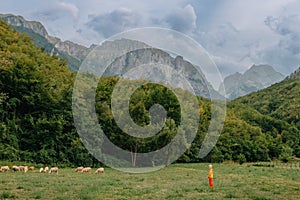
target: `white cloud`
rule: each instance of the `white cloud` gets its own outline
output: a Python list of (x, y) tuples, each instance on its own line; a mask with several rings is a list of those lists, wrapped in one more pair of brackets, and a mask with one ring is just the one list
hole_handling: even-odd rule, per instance
[(240, 1), (235, 0), (231, 1), (222, 1), (215, 10), (210, 13), (211, 17), (208, 24), (198, 24), (199, 29), (197, 39), (205, 47), (215, 60), (215, 61), (221, 69), (223, 75), (227, 75), (236, 71), (243, 72), (253, 64), (270, 64), (277, 70), (286, 75), (298, 67), (300, 63), (299, 57), (300, 47), (300, 22), (299, 18), (295, 16), (300, 8), (300, 2), (295, 0), (287, 0), (261, 1), (257, 0), (249, 1)]
[(57, 6), (63, 9), (61, 10), (65, 10), (69, 12), (70, 12), (74, 19), (78, 17), (78, 14), (79, 10), (76, 5), (70, 3), (62, 2), (58, 2)]
[(279, 48), (283, 48), (287, 50), (292, 54), (296, 55), (300, 53), (300, 16), (298, 15), (290, 15), (292, 16), (288, 16), (274, 17), (270, 16), (265, 20), (265, 24), (278, 35), (282, 36), (279, 42), (278, 46)]
[(130, 28), (134, 28), (140, 25), (141, 16), (138, 13), (126, 8), (120, 8), (115, 10), (111, 12), (94, 16), (90, 16), (88, 22), (86, 23), (87, 27), (88, 27), (107, 38), (115, 34), (126, 30)]
[(72, 19), (73, 20), (76, 20), (78, 17), (79, 11), (78, 7), (74, 4), (68, 3), (61, 1), (54, 1), (45, 5), (41, 5), (40, 9), (31, 13), (32, 17), (36, 17), (38, 19), (45, 21), (53, 21), (57, 20), (59, 21), (65, 18), (68, 18), (69, 21), (73, 23)]
[(177, 9), (168, 15), (165, 20), (169, 24), (172, 29), (185, 33), (189, 33), (195, 30), (196, 28), (196, 24), (197, 16), (195, 12), (194, 7), (191, 5), (189, 4), (184, 7), (185, 8), (179, 9)]

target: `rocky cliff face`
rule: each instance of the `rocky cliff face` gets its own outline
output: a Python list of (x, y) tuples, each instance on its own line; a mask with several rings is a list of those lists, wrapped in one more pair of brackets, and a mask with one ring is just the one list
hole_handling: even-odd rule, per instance
[(280, 73), (275, 71), (271, 66), (267, 65), (253, 65), (252, 67), (243, 74), (239, 73), (236, 73), (227, 77), (224, 79), (224, 83), (226, 94), (225, 93), (226, 98), (230, 99), (231, 100), (236, 98), (265, 88), (277, 82), (279, 82), (284, 79), (284, 76)]
[(34, 31), (34, 32), (39, 34), (45, 37), (49, 36), (44, 26), (39, 22), (34, 21), (30, 21), (30, 22), (26, 20), (21, 16), (17, 16), (9, 14), (0, 14), (0, 18), (13, 26), (22, 27), (30, 29)]
[(181, 56), (172, 57), (171, 55), (159, 49), (153, 48), (143, 43), (125, 39), (104, 43), (104, 49), (109, 49), (120, 48), (120, 46), (124, 46), (134, 45), (137, 50), (129, 51), (117, 58), (110, 64), (105, 72), (105, 76), (119, 76), (127, 78), (139, 79), (142, 78), (156, 82), (160, 82), (165, 80), (174, 87), (183, 88), (189, 90), (186, 87), (186, 80), (190, 85), (196, 94), (203, 97), (216, 99), (222, 97), (219, 93), (213, 89), (212, 85), (207, 80), (204, 74), (200, 71), (191, 63), (187, 61)]
[(55, 43), (54, 43), (56, 48), (59, 50), (64, 52), (73, 57), (79, 59), (77, 60), (83, 61), (88, 54), (91, 50), (91, 49), (78, 44), (74, 43), (70, 41), (62, 41), (60, 40)]

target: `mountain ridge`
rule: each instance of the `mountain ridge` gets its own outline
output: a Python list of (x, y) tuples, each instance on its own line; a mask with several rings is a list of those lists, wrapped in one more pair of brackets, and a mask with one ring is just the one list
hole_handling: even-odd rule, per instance
[[(36, 33), (44, 37), (48, 42), (46, 51), (52, 55), (58, 55), (64, 59), (67, 60), (69, 68), (74, 71), (78, 70), (81, 64), (89, 53), (99, 45), (92, 45), (88, 47), (69, 41), (62, 41), (61, 39), (49, 35), (45, 27), (39, 22), (33, 21), (29, 21), (25, 19), (21, 16), (17, 16), (10, 14), (0, 14), (0, 18), (1, 18), (10, 24), (16, 29), (22, 32), (28, 33), (30, 29), (31, 30)], [(274, 70), (271, 66), (265, 65), (254, 65), (243, 74), (238, 72), (225, 78), (224, 81), (225, 90), (225, 94), (220, 94), (226, 97), (230, 100), (267, 87), (283, 79), (283, 75), (276, 72)], [(218, 91), (214, 92), (215, 90), (210, 90), (214, 93), (213, 96), (215, 96)], [(101, 45), (106, 45), (110, 42), (105, 42)], [(205, 97), (209, 97), (209, 95), (205, 93)], [(266, 74), (266, 76), (261, 76), (261, 74)], [(196, 93), (199, 95), (201, 92)], [(219, 94), (220, 92), (223, 90), (219, 90)], [(262, 68), (264, 70), (259, 70)]]
[(23, 16), (18, 16), (11, 14), (0, 14), (0, 18), (8, 23), (14, 27), (21, 27), (32, 30), (34, 32), (46, 38), (49, 43), (53, 44), (55, 48), (73, 57), (79, 61), (82, 62), (86, 55), (90, 52), (93, 47), (92, 46), (88, 48), (84, 46), (67, 40), (63, 42), (60, 38), (54, 37), (49, 35), (44, 25), (40, 22), (34, 21), (30, 21), (26, 20)]
[[(166, 64), (179, 71), (184, 75), (188, 74), (187, 78), (193, 87), (195, 94), (206, 98), (219, 99), (223, 99), (222, 95), (217, 92), (207, 80), (205, 76), (202, 72), (200, 73), (191, 73), (196, 66), (186, 60), (181, 56), (173, 57), (166, 52), (154, 48), (142, 42), (128, 39), (121, 39), (113, 41), (106, 41), (100, 45), (92, 45), (88, 48), (70, 41), (62, 41), (58, 38), (49, 35), (45, 27), (39, 22), (25, 20), (22, 16), (17, 16), (10, 14), (0, 14), (0, 18), (1, 18), (12, 26), (17, 30), (30, 34), (30, 30), (43, 37), (50, 43), (45, 45), (46, 41), (40, 46), (46, 45), (47, 47), (46, 51), (50, 54), (58, 55), (67, 60), (69, 68), (74, 71), (78, 70), (81, 64), (88, 55), (95, 48), (99, 50), (98, 54), (105, 54), (111, 57), (114, 53), (115, 50), (125, 50), (123, 57), (117, 59), (120, 65), (116, 66), (117, 61), (112, 61), (115, 65), (111, 65), (117, 73), (111, 73), (110, 76), (122, 76), (129, 66), (137, 66), (138, 63), (142, 63), (147, 64), (147, 62), (157, 62), (158, 57), (161, 64)], [(138, 49), (137, 52), (130, 52), (130, 48), (134, 49)], [(124, 59), (128, 60), (135, 61), (127, 64)], [(160, 73), (165, 74), (169, 72), (159, 70)], [(153, 51), (145, 50), (145, 48), (152, 48)], [(31, 34), (32, 38), (37, 38), (38, 36)], [(198, 78), (194, 75), (198, 74)], [(168, 81), (167, 77), (164, 78)], [(173, 84), (180, 86), (176, 83)], [(146, 54), (143, 56), (140, 54)], [(153, 75), (152, 78), (156, 76)]]

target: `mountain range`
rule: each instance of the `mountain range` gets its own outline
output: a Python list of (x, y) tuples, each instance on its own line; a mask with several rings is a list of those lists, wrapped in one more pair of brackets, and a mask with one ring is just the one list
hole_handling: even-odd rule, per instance
[[(19, 32), (27, 33), (33, 40), (35, 44), (45, 49), (47, 53), (58, 55), (67, 61), (69, 68), (74, 71), (78, 70), (81, 64), (90, 52), (95, 48), (100, 52), (97, 56), (107, 55), (112, 56), (115, 51), (124, 50), (126, 51), (124, 55), (113, 61), (106, 72), (105, 76), (122, 76), (129, 70), (140, 65), (150, 63), (156, 63), (162, 65), (167, 65), (174, 69), (178, 70), (189, 82), (197, 95), (207, 98), (220, 99), (222, 97), (212, 86), (207, 80), (205, 76), (202, 72), (198, 72), (193, 64), (185, 60), (182, 56), (172, 57), (170, 54), (158, 49), (152, 47), (142, 42), (125, 39), (104, 42), (102, 45), (92, 45), (88, 48), (74, 43), (70, 41), (62, 41), (58, 38), (50, 36), (47, 32), (45, 28), (40, 22), (28, 21), (21, 16), (16, 16), (9, 14), (2, 14), (0, 17), (2, 19), (11, 25)], [(156, 68), (157, 72), (161, 76), (165, 73), (165, 77), (161, 77), (159, 80), (164, 80), (171, 79), (178, 80), (179, 75), (176, 77), (172, 76), (168, 71)], [(183, 82), (173, 81), (175, 87), (181, 87)], [(151, 78), (155, 81), (157, 75), (152, 75)], [(136, 78), (138, 78), (139, 74), (136, 74)], [(130, 51), (131, 48), (136, 50)]]
[[(123, 71), (130, 65), (131, 67), (143, 63), (147, 60), (148, 61), (152, 62), (153, 60), (143, 57), (144, 60), (136, 56), (145, 53), (153, 58), (158, 56), (161, 64), (171, 64), (172, 67), (178, 69), (182, 69), (183, 75), (186, 75), (194, 87), (196, 79), (201, 86), (195, 90), (196, 94), (208, 98), (210, 97), (209, 92), (214, 93), (210, 95), (218, 98), (224, 95), (227, 99), (232, 100), (239, 97), (265, 88), (284, 79), (283, 75), (275, 71), (270, 65), (254, 65), (243, 74), (237, 72), (224, 78), (225, 94), (221, 94), (221, 89), (218, 91), (214, 90), (210, 83), (209, 84), (204, 75), (200, 74), (201, 77), (195, 77), (195, 74), (188, 72), (192, 67), (192, 63), (187, 62), (183, 58), (179, 56), (175, 58), (160, 50), (148, 49), (141, 52), (141, 51), (124, 55), (123, 58), (119, 58), (114, 64), (118, 63), (120, 66), (110, 66), (115, 70), (121, 66), (124, 68)], [(17, 16), (10, 14), (0, 14), (0, 18), (10, 24), (19, 32), (28, 34), (36, 45), (41, 47), (48, 53), (52, 55), (57, 55), (66, 60), (70, 69), (76, 72), (86, 57), (97, 45), (92, 45), (88, 47), (83, 46), (70, 41), (62, 41), (61, 39), (49, 35), (45, 27), (39, 22), (26, 20), (21, 16)], [(118, 40), (114, 44), (110, 42), (105, 44), (105, 48), (111, 51), (115, 48), (124, 45), (133, 45), (133, 41)], [(152, 48), (146, 44), (134, 44), (146, 48)], [(118, 69), (120, 73), (115, 73), (110, 75), (122, 75), (121, 69)], [(125, 63), (125, 59), (131, 61), (130, 63)]]

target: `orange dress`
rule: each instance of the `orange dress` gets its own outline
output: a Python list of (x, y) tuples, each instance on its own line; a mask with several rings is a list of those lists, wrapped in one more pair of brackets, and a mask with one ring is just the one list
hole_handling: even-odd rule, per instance
[(213, 170), (212, 167), (209, 171), (208, 176), (209, 182), (209, 186), (212, 188), (214, 188), (213, 181)]

